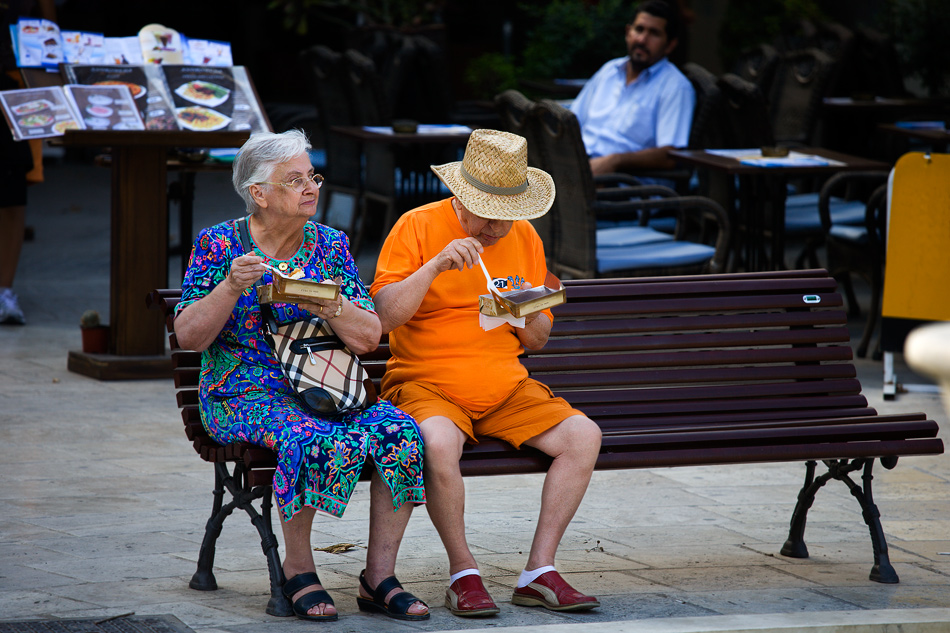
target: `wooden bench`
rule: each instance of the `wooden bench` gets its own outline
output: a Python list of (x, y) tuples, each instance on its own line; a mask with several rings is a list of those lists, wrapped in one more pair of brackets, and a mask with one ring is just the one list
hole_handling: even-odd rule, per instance
[[(943, 453), (936, 423), (921, 413), (878, 415), (863, 396), (852, 359), (846, 314), (834, 280), (821, 270), (691, 276), (567, 281), (568, 303), (558, 307), (551, 337), (544, 349), (522, 357), (528, 371), (599, 423), (605, 436), (596, 469), (615, 469), (794, 461), (805, 462), (805, 476), (782, 555), (803, 558), (808, 556), (803, 536), (807, 512), (818, 490), (832, 478), (844, 482), (860, 505), (871, 536), (874, 559), (870, 580), (895, 584), (899, 579), (890, 563), (885, 539), (871, 490), (872, 468), (877, 458), (885, 468), (894, 468), (899, 456)], [(171, 341), (175, 384), (187, 435), (202, 458), (214, 464), (216, 479), (213, 508), (191, 587), (206, 590), (217, 588), (212, 571), (215, 542), (225, 518), (236, 507), (248, 512), (260, 533), (270, 569), (272, 592), (268, 613), (289, 614), (289, 607), (279, 592), (283, 580), (270, 518), (274, 453), (245, 443), (220, 446), (207, 437), (196, 408), (200, 354), (177, 349), (171, 316), (180, 290), (156, 290), (147, 303), (165, 312)], [(460, 468), (465, 476), (544, 472), (551, 460), (532, 449), (516, 451), (502, 441), (487, 440), (465, 450)], [(377, 381), (384, 372), (389, 347), (385, 344), (363, 358)], [(262, 498), (261, 514), (250, 504)], [(817, 463), (822, 463), (826, 471), (816, 476)], [(225, 489), (232, 499), (223, 505)], [(860, 472), (860, 484), (850, 476)]]

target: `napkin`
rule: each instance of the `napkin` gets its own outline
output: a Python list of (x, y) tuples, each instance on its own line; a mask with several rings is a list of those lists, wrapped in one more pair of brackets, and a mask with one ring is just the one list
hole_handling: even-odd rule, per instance
[(479, 313), (479, 324), (482, 329), (486, 331), (489, 331), (507, 323), (517, 328), (525, 328), (525, 317), (517, 318), (510, 314), (506, 314), (502, 317), (495, 317), (489, 316)]

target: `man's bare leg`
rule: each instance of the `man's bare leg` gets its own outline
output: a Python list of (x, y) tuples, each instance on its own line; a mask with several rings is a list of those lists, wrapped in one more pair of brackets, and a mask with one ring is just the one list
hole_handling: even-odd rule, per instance
[(425, 443), (425, 459), (424, 472), (427, 497), (427, 511), (445, 547), (449, 560), (450, 574), (478, 567), (467, 543), (464, 520), (465, 490), (459, 466), (459, 462), (466, 438), (465, 434), (447, 417), (433, 416), (419, 423)]
[(569, 523), (573, 518), (586, 492), (601, 445), (601, 432), (598, 425), (586, 417), (575, 415), (564, 420), (556, 426), (523, 443), (538, 449), (554, 458), (545, 478), (542, 491), (540, 516), (525, 569), (531, 570), (554, 565), (556, 551)]

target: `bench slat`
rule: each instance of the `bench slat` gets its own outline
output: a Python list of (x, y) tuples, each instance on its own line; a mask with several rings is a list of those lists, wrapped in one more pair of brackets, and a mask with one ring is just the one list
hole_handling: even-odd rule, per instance
[[(590, 354), (608, 351), (625, 351), (664, 350), (739, 347), (803, 345), (835, 343), (850, 343), (850, 334), (846, 327), (810, 329), (727, 332), (676, 333), (667, 335), (623, 336), (609, 336), (577, 338), (553, 338), (542, 349), (531, 353), (532, 357), (561, 354)], [(587, 334), (600, 334), (596, 330)]]
[[(846, 322), (846, 313), (840, 309), (810, 312), (785, 312), (685, 315), (677, 317), (674, 324), (668, 316), (658, 317), (642, 317), (634, 319), (623, 318), (604, 320), (592, 319), (573, 321), (556, 319), (551, 332), (552, 338), (586, 335), (595, 332), (599, 334), (633, 334), (654, 332), (702, 330), (711, 329), (756, 329), (762, 327), (798, 327), (839, 325)], [(388, 358), (388, 349), (384, 356)]]

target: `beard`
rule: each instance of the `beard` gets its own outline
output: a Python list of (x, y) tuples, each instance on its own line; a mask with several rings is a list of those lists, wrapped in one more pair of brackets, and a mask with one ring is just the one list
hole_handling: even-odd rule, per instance
[[(631, 48), (629, 51), (628, 56), (632, 69), (638, 73), (653, 65), (658, 60), (653, 58), (650, 53), (650, 52), (643, 48)], [(636, 56), (639, 52), (640, 56)]]

